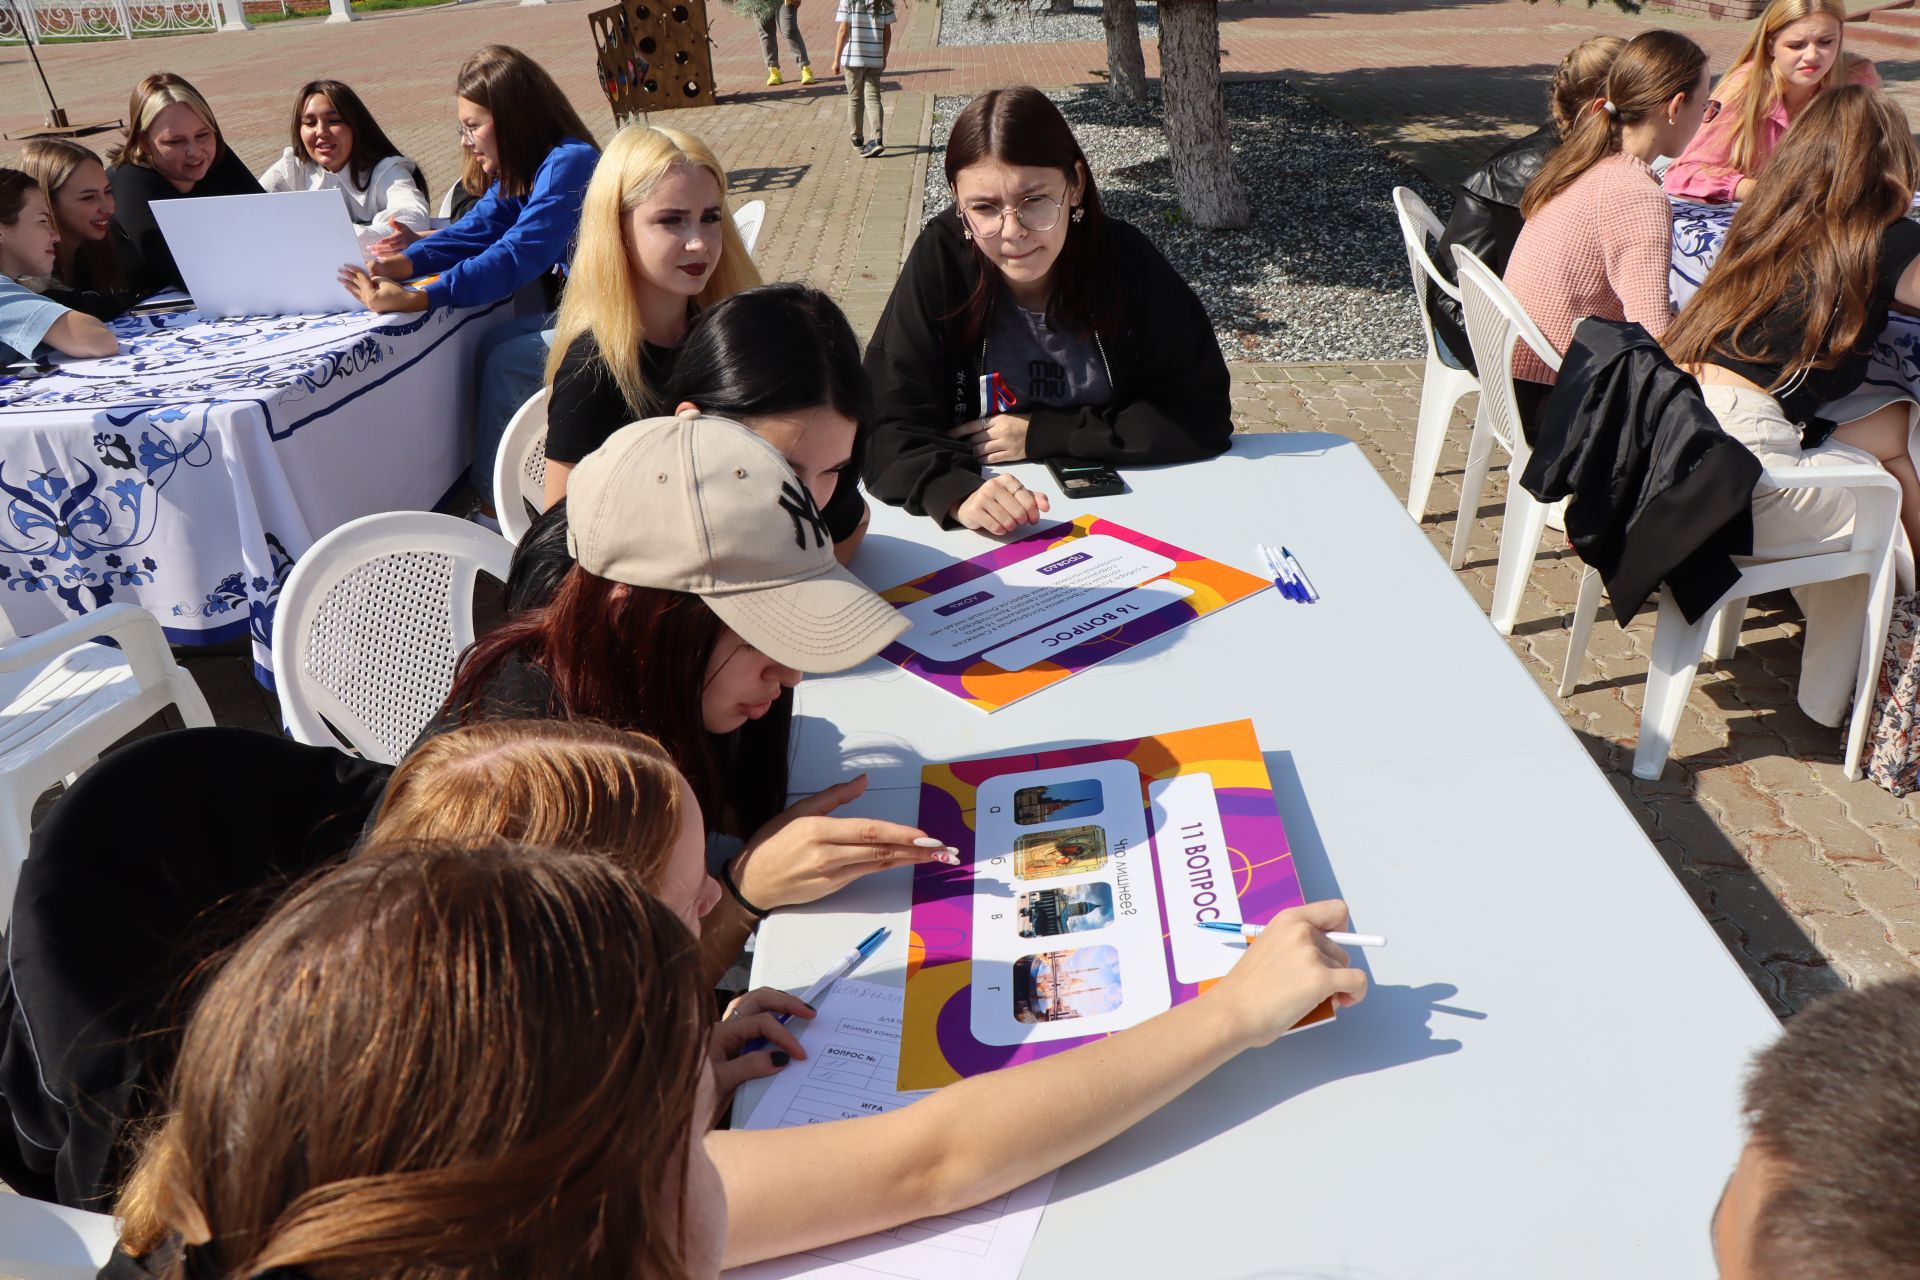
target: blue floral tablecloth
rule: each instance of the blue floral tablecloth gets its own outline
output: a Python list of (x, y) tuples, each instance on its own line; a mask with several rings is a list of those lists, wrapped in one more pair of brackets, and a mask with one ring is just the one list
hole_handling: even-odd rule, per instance
[[(1684, 306), (1700, 286), (1723, 244), (1737, 206), (1703, 204), (1673, 199), (1673, 256), (1669, 282), (1676, 307)], [(1877, 344), (1862, 388), (1920, 400), (1920, 318), (1894, 312)]]
[(364, 313), (204, 320), (194, 313), (116, 321), (122, 353), (110, 359), (70, 363), (43, 379), (0, 385), (0, 611), (17, 634), (29, 634), (115, 601), (133, 600), (154, 612), (175, 645), (212, 644), (250, 635), (257, 672), (269, 682), (273, 607), (292, 565), (321, 535), (352, 519), (379, 511), (429, 508), (455, 486), (465, 466), (473, 401), (473, 348), (484, 331), (512, 315), (510, 302), (489, 307), (384, 317)]

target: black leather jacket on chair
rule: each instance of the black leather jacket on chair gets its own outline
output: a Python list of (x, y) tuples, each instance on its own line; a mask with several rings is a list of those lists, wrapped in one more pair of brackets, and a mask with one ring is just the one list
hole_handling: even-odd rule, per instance
[[(1498, 150), (1455, 191), (1455, 201), (1436, 254), (1436, 266), (1450, 283), (1456, 278), (1452, 247), (1464, 245), (1498, 274), (1503, 274), (1523, 223), (1519, 208), (1525, 189), (1542, 168), (1549, 153), (1559, 144), (1557, 128), (1551, 122)], [(1476, 372), (1459, 304), (1430, 286), (1426, 305), (1437, 336), (1467, 368)]]

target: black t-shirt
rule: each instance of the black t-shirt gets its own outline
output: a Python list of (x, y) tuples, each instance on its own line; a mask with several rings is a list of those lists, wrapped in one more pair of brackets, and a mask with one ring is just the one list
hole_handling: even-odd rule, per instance
[(180, 193), (166, 178), (147, 166), (119, 163), (108, 174), (116, 205), (114, 220), (121, 232), (112, 240), (121, 257), (122, 273), (139, 297), (168, 287), (185, 287), (172, 254), (152, 212), (152, 204), (165, 200), (212, 196), (263, 194), (258, 180), (224, 143), (218, 158), (190, 192)]
[[(1813, 368), (1802, 378), (1791, 377), (1776, 397), (1789, 420), (1806, 422), (1821, 406), (1853, 392), (1863, 380), (1872, 351), (1885, 326), (1899, 280), (1920, 252), (1920, 223), (1904, 217), (1883, 229), (1867, 316), (1858, 342), (1831, 368)], [(1784, 305), (1749, 329), (1746, 347), (1778, 357), (1750, 363), (1725, 354), (1712, 354), (1708, 361), (1751, 380), (1761, 387), (1771, 387), (1780, 380), (1808, 328), (1828, 324), (1828, 318), (1807, 316), (1804, 305)], [(1718, 338), (1715, 346), (1731, 350), (1733, 336), (1729, 331)]]
[[(574, 466), (601, 445), (616, 431), (630, 423), (664, 414), (668, 409), (657, 402), (639, 406), (639, 413), (627, 403), (590, 332), (583, 333), (569, 346), (555, 377), (548, 403), (547, 459)], [(641, 368), (649, 396), (656, 399), (672, 372), (677, 350), (643, 342)]]

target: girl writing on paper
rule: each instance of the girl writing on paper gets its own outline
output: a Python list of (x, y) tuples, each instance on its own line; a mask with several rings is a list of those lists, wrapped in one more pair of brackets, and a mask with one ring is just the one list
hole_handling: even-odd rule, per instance
[(43, 347), (65, 355), (84, 358), (110, 356), (119, 350), (114, 334), (99, 320), (34, 292), (19, 282), (23, 278), (48, 276), (54, 271), (59, 235), (45, 195), (31, 177), (17, 170), (0, 168), (0, 365), (32, 361)]
[(1844, 51), (1846, 6), (1843, 0), (1773, 0), (1756, 21), (1750, 37), (1712, 95), (1702, 127), (1666, 171), (1662, 182), (1668, 194), (1691, 200), (1712, 202), (1739, 201), (1751, 195), (1790, 125), (1819, 92), (1848, 84), (1879, 85), (1879, 78), (1870, 60)]
[[(1018, 1187), (1122, 1133), (1243, 1050), (1269, 1043), (1330, 995), (1344, 1006), (1364, 997), (1367, 979), (1321, 931), (1345, 927), (1344, 904), (1322, 901), (1284, 913), (1254, 941), (1228, 976), (1198, 998), (1108, 1038), (1037, 1062), (960, 1081), (907, 1108), (880, 1116), (772, 1130), (715, 1131), (706, 1146), (720, 1170), (728, 1208), (725, 1265), (736, 1266), (958, 1210)], [(555, 848), (610, 854), (698, 929), (702, 909), (717, 896), (700, 874), (701, 812), (687, 784), (658, 767), (652, 741), (599, 727), (587, 730), (525, 721), (451, 733), (404, 759), (369, 836), (370, 848), (393, 839), (485, 846), (500, 838), (551, 841)], [(814, 1013), (783, 992), (750, 992), (715, 1030), (712, 1051), (722, 1104), (738, 1081), (769, 1075), (807, 1054), (797, 1037)], [(1032, 1115), (1048, 1115), (1053, 1140), (1032, 1142)], [(759, 1035), (769, 1047), (743, 1055), (738, 1050)], [(811, 1178), (797, 1171), (834, 1169), (833, 1178)], [(787, 1027), (774, 1021), (782, 1011), (798, 1018)]]
[(188, 1021), (166, 1119), (145, 1143), (115, 1213), (124, 1224), (119, 1250), (102, 1275), (187, 1280), (203, 1277), (576, 1277), (582, 1280), (710, 1280), (718, 1275), (728, 1210), (703, 1138), (714, 1116), (714, 1081), (705, 1057), (706, 998), (697, 981), (688, 926), (603, 855), (538, 850), (496, 841), (460, 848), (412, 846), (362, 856), (306, 883), (237, 948)]
[(870, 871), (941, 857), (941, 847), (915, 828), (826, 816), (864, 791), (864, 775), (788, 806), (786, 798), (793, 689), (805, 673), (832, 673), (868, 660), (906, 629), (904, 618), (838, 564), (818, 505), (772, 444), (735, 422), (690, 414), (627, 426), (584, 460), (569, 478), (567, 548), (573, 559), (549, 602), (511, 617), (463, 655), (445, 706), (429, 735), (463, 725), (503, 719), (590, 719), (656, 736), (688, 779), (710, 825), (709, 866), (733, 892), (702, 944), (724, 969), (757, 919), (776, 906), (811, 901)]
[(51, 207), (59, 237), (54, 268), (39, 284), (47, 297), (102, 320), (118, 318), (136, 299), (128, 287), (114, 243), (117, 234), (114, 219), (116, 204), (104, 165), (88, 147), (66, 138), (36, 139), (21, 152), (20, 168), (37, 182)]
[(295, 100), (290, 128), (291, 142), (279, 160), (259, 177), (266, 192), (333, 189), (341, 192), (365, 249), (403, 225), (417, 235), (432, 230), (425, 177), (418, 164), (400, 153), (350, 86), (336, 80), (315, 80), (302, 87)]
[(146, 77), (132, 90), (123, 140), (109, 152), (109, 175), (115, 204), (114, 221), (123, 234), (115, 239), (123, 272), (138, 297), (183, 285), (176, 264), (151, 209), (155, 202), (186, 197), (261, 194), (260, 184), (226, 143), (211, 108), (195, 88), (179, 76), (163, 72)]
[(1062, 456), (1122, 464), (1166, 463), (1209, 457), (1227, 449), (1232, 431), (1227, 370), (1207, 314), (1189, 287), (1143, 233), (1105, 213), (1083, 152), (1057, 107), (1039, 90), (1026, 86), (983, 93), (964, 109), (952, 127), (944, 167), (955, 205), (928, 221), (907, 259), (867, 351), (880, 416), (862, 470), (873, 496), (943, 522), (1000, 534), (1037, 521), (1047, 508), (1045, 496), (1028, 491), (1010, 474), (982, 477), (982, 465)]
[[(1920, 181), (1920, 160), (1903, 110), (1879, 90), (1847, 85), (1821, 93), (1787, 133), (1763, 183), (1736, 213), (1716, 265), (1664, 338), (1673, 361), (1699, 378), (1707, 405), (1725, 431), (1753, 451), (1768, 468), (1878, 463), (1900, 482), (1900, 518), (1911, 546), (1920, 547), (1920, 475), (1911, 456), (1920, 412), (1907, 393), (1863, 383), (1871, 353), (1894, 304), (1920, 310), (1920, 225), (1905, 217)], [(1797, 701), (1809, 717), (1827, 726), (1841, 725), (1853, 689), (1867, 601), (1867, 579), (1852, 578), (1794, 589), (1808, 620)], [(1770, 486), (1753, 499), (1755, 553), (1814, 543), (1846, 533), (1853, 521), (1856, 497), (1849, 488), (1775, 490)]]
[(547, 506), (564, 494), (571, 469), (623, 425), (665, 412), (660, 395), (694, 315), (760, 280), (735, 228), (726, 198), (727, 173), (702, 140), (675, 129), (634, 125), (621, 129), (610, 142), (585, 195), (568, 288), (558, 313), (544, 375), (548, 389), (545, 488)]
[[(1558, 355), (1565, 353), (1578, 320), (1591, 316), (1638, 322), (1657, 339), (1673, 319), (1669, 280), (1672, 251), (1671, 209), (1650, 168), (1653, 158), (1680, 149), (1695, 131), (1706, 108), (1709, 78), (1706, 54), (1693, 41), (1675, 32), (1655, 30), (1631, 39), (1609, 68), (1601, 109), (1584, 115), (1527, 189), (1520, 208), (1526, 220), (1515, 245), (1503, 280)], [(1527, 432), (1556, 375), (1524, 343), (1516, 347), (1513, 362), (1516, 396)]]
[[(551, 315), (578, 230), (584, 196), (600, 154), (589, 130), (550, 75), (524, 53), (505, 45), (488, 45), (469, 57), (458, 76), (456, 102), (461, 143), (490, 181), (485, 195), (451, 226), (422, 236), (403, 223), (373, 245), (369, 264), (344, 266), (340, 277), (347, 290), (375, 312), (416, 312), (439, 306), (476, 306), (498, 302), (539, 281), (547, 285), (543, 312), (494, 326), (476, 345), (476, 367), (480, 369), (471, 479), (477, 493), (492, 494), (492, 461), (511, 416), (537, 388), (547, 352)], [(397, 282), (434, 273), (439, 277), (419, 290)]]

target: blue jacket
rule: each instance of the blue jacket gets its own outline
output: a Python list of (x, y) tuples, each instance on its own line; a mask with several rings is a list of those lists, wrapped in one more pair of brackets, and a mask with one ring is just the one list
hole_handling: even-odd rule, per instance
[(425, 290), (432, 307), (484, 305), (505, 298), (569, 259), (580, 216), (584, 192), (600, 155), (593, 143), (568, 137), (556, 145), (541, 163), (527, 197), (506, 197), (496, 181), (465, 215), (451, 225), (414, 243), (406, 254), (417, 274), (441, 273)]

